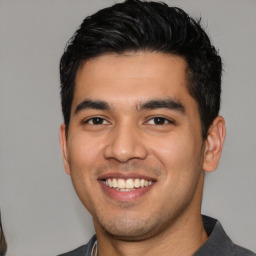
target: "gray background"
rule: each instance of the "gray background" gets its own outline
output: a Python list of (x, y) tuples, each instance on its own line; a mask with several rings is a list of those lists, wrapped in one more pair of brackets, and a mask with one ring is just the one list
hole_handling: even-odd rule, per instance
[[(114, 3), (112, 0), (77, 1), (67, 0), (0, 0), (0, 202), (3, 224), (9, 247), (8, 256), (41, 256), (54, 255), (72, 249), (86, 242), (93, 232), (91, 218), (79, 201), (76, 196), (69, 177), (64, 172), (58, 140), (59, 125), (62, 121), (59, 97), (58, 63), (66, 43), (85, 16)], [(250, 0), (193, 0), (165, 1), (181, 7), (195, 17), (202, 16), (203, 23), (224, 59), (223, 100), (221, 114), (226, 118), (227, 128), (227, 136), (223, 154), (218, 170), (207, 175), (203, 203), (203, 213), (219, 218), (227, 232), (235, 242), (256, 251), (256, 134), (256, 88), (255, 84), (256, 62), (256, 0)]]

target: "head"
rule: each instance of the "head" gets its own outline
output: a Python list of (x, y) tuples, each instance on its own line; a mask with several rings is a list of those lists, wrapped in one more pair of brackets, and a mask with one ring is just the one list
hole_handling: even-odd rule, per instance
[(60, 140), (62, 147), (65, 170), (71, 177), (78, 196), (93, 216), (96, 232), (105, 231), (113, 236), (130, 240), (141, 240), (156, 235), (177, 223), (184, 223), (188, 216), (200, 216), (204, 171), (213, 171), (218, 163), (225, 135), (223, 118), (218, 117), (220, 97), (221, 61), (209, 39), (199, 24), (192, 19), (181, 9), (169, 7), (162, 3), (130, 0), (100, 11), (85, 19), (71, 40), (62, 57), (60, 65), (62, 106), (65, 124), (61, 126)]
[(75, 86), (75, 81), (77, 73), (80, 67), (87, 61), (102, 55), (112, 53), (121, 54), (128, 52), (148, 51), (169, 54), (181, 57), (185, 60), (187, 65), (186, 69), (187, 87), (191, 95), (197, 102), (199, 109), (202, 128), (202, 136), (205, 140), (209, 128), (213, 121), (218, 115), (220, 107), (221, 79), (222, 66), (221, 59), (212, 45), (207, 35), (198, 22), (197, 22), (181, 9), (174, 7), (168, 7), (165, 3), (147, 2), (143, 2), (136, 0), (129, 0), (127, 1), (102, 10), (93, 15), (86, 18), (71, 39), (61, 59), (60, 66), (61, 94), (62, 109), (65, 123), (67, 130), (69, 126), (71, 108)]

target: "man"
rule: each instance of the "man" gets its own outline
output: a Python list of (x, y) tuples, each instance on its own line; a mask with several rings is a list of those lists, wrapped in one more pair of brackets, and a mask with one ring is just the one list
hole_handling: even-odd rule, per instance
[(223, 117), (219, 116), (222, 66), (221, 59), (200, 25), (180, 9), (167, 6), (162, 3), (129, 0), (123, 3), (112, 6), (86, 18), (71, 40), (61, 59), (60, 68), (62, 108), (65, 122), (61, 127), (60, 136), (65, 170), (71, 177), (78, 196), (93, 218), (96, 234), (86, 245), (63, 255), (205, 255), (256, 255), (251, 252), (232, 243), (217, 220), (201, 215), (201, 207), (204, 178), (204, 173), (214, 171), (217, 167), (220, 158), (225, 136), (225, 123)]

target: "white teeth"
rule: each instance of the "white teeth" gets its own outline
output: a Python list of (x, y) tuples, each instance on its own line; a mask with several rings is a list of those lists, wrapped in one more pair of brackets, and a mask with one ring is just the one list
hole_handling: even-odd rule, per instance
[(124, 179), (108, 178), (108, 179), (104, 181), (104, 184), (108, 185), (106, 186), (112, 187), (118, 190), (123, 191), (129, 191), (133, 190), (137, 188), (149, 186), (153, 184), (153, 183), (154, 182), (143, 179), (141, 179), (135, 178), (137, 179), (131, 179), (131, 178), (126, 180)]
[(118, 180), (117, 184), (119, 189), (124, 189), (126, 187), (126, 183), (125, 180), (121, 179), (118, 179)]
[(125, 192), (131, 191), (135, 189), (129, 189), (125, 188), (123, 189), (119, 189), (120, 191)]
[(110, 186), (108, 187), (113, 187), (113, 181), (111, 179), (107, 179), (106, 182), (107, 182), (106, 185)]
[(126, 188), (134, 188), (134, 183), (132, 179), (127, 179), (126, 182)]
[(112, 182), (113, 187), (116, 188), (118, 187), (118, 184), (116, 179), (113, 179)]
[(139, 188), (141, 186), (140, 179), (135, 179), (134, 183), (134, 187), (137, 188)]

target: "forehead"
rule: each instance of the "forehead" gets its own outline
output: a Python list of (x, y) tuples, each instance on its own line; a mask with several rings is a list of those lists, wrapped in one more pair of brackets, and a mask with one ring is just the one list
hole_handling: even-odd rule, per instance
[(162, 53), (146, 52), (138, 52), (134, 53), (127, 53), (120, 55), (114, 54), (104, 55), (87, 61), (80, 69), (77, 74), (72, 109), (85, 99), (102, 100), (115, 104), (126, 104), (129, 100), (129, 105), (136, 104), (139, 102), (153, 98), (159, 98), (170, 97), (179, 101), (185, 101), (187, 99), (193, 100), (189, 94), (187, 89), (186, 74), (186, 63), (184, 59), (180, 57)]

